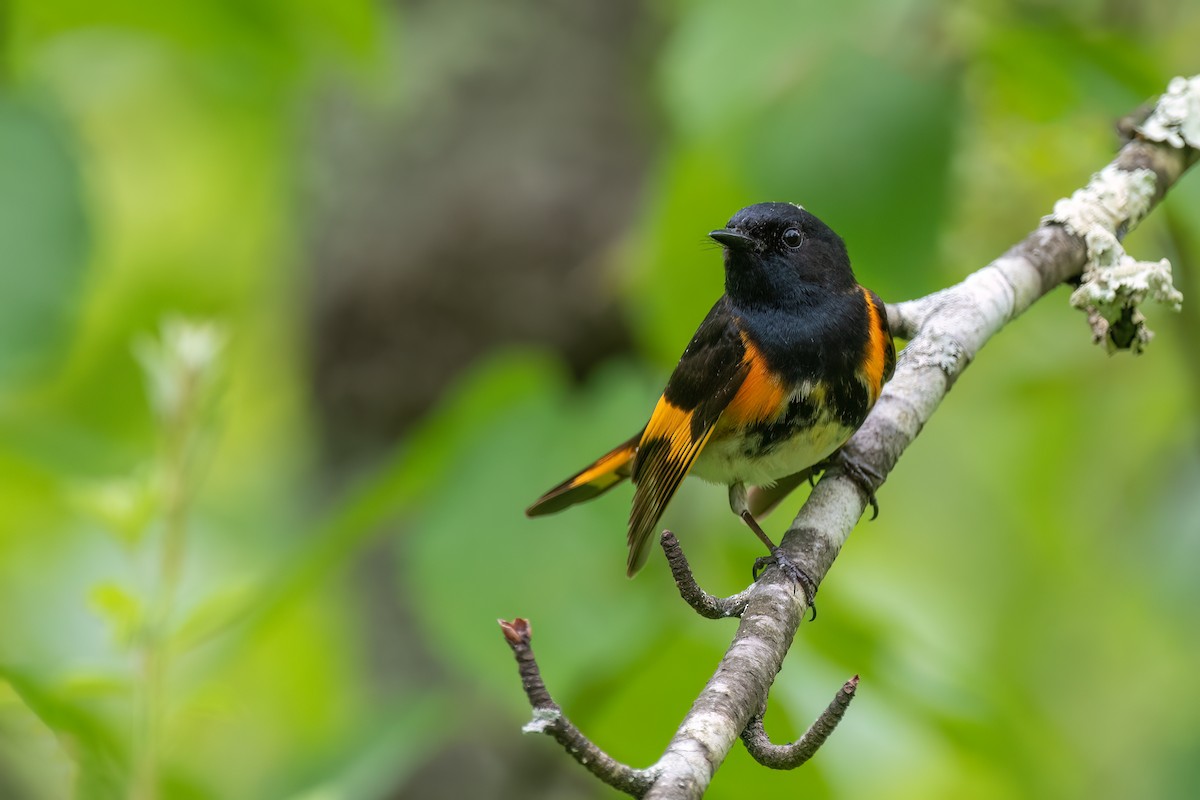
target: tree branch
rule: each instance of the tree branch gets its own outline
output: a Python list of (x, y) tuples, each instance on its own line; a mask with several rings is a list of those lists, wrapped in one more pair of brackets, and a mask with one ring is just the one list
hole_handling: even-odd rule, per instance
[[(1200, 79), (1176, 79), (1115, 159), (1070, 199), (1061, 201), (1037, 229), (999, 258), (956, 285), (923, 298), (887, 307), (893, 335), (910, 340), (898, 359), (896, 372), (863, 426), (843, 448), (844, 456), (863, 468), (864, 483), (832, 470), (819, 481), (780, 543), (786, 555), (820, 585), (870, 499), (932, 415), (955, 381), (989, 339), (1044, 295), (1068, 279), (1081, 278), (1075, 303), (1094, 317), (1112, 315), (1128, 327), (1126, 345), (1136, 349), (1148, 340), (1136, 306), (1147, 296), (1173, 301), (1166, 264), (1131, 263), (1118, 242), (1143, 219), (1196, 159), (1200, 141)], [(649, 781), (646, 798), (700, 798), (734, 743), (761, 709), (803, 617), (805, 594), (775, 568), (768, 568), (746, 597), (738, 629), (729, 648), (657, 763), (637, 774)], [(745, 736), (759, 742), (753, 728)]]

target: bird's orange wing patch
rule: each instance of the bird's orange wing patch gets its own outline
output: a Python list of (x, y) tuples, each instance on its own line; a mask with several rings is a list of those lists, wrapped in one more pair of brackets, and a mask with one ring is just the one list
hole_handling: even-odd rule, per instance
[(741, 337), (745, 350), (743, 358), (745, 378), (721, 415), (724, 424), (740, 427), (774, 419), (785, 409), (787, 393), (780, 380), (769, 370), (764, 357), (743, 331)]
[(642, 441), (665, 438), (674, 442), (678, 440), (681, 447), (686, 445), (686, 440), (690, 433), (694, 411), (686, 410), (675, 405), (662, 396), (659, 400), (643, 432)]
[(677, 407), (663, 396), (657, 404), (640, 442), (632, 476), (636, 487), (631, 512), (628, 538), (629, 550), (627, 573), (631, 576), (643, 566), (648, 555), (648, 544), (654, 528), (670, 500), (688, 473), (697, 456), (713, 432), (712, 424), (698, 431), (693, 427), (694, 412)]

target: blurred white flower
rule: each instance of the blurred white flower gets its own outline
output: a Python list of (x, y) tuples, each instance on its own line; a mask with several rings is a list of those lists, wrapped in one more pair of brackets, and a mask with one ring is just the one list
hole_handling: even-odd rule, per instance
[(146, 374), (148, 393), (155, 412), (165, 421), (177, 420), (191, 409), (197, 399), (212, 383), (218, 372), (219, 358), (227, 339), (224, 329), (214, 321), (169, 317), (162, 322), (159, 338), (144, 337), (134, 343), (134, 353)]

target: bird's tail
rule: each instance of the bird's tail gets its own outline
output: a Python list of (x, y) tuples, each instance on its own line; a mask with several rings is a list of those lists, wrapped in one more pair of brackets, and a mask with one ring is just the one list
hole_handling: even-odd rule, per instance
[(639, 433), (601, 457), (579, 472), (548, 491), (535, 501), (525, 512), (530, 517), (554, 513), (575, 504), (595, 498), (612, 488), (630, 476), (634, 457), (643, 434)]
[(748, 487), (748, 509), (756, 519), (762, 518), (776, 508), (782, 500), (806, 481), (808, 481), (820, 471), (818, 466), (813, 466), (777, 480), (772, 485)]

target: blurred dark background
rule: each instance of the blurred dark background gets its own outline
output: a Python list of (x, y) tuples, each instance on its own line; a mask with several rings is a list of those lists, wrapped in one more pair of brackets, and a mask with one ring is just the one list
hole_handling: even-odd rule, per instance
[[(954, 282), (998, 255), (1113, 156), (1115, 120), (1199, 65), (1200, 7), (1188, 2), (850, 2), (827, 7), (772, 0), (746, 2), (243, 0), (174, 3), (7, 0), (0, 7), (0, 798), (584, 798), (613, 796), (545, 739), (519, 733), (529, 711), (494, 619), (529, 616), (547, 683), (575, 722), (613, 755), (640, 767), (656, 759), (732, 637), (733, 624), (701, 621), (681, 604), (660, 559), (632, 582), (622, 574), (628, 491), (550, 519), (526, 520), (520, 512), (539, 493), (637, 429), (696, 324), (722, 289), (719, 254), (704, 238), (743, 205), (768, 199), (801, 202), (845, 236), (859, 279), (890, 301), (919, 296)], [(1001, 334), (979, 357), (880, 493), (881, 519), (856, 531), (822, 589), (821, 621), (803, 629), (773, 693), (766, 726), (778, 741), (797, 737), (850, 673), (863, 675), (859, 700), (817, 760), (793, 773), (767, 772), (736, 749), (715, 779), (709, 797), (1193, 797), (1200, 782), (1199, 638), (1200, 320), (1192, 302), (1200, 255), (1200, 180), (1189, 175), (1127, 244), (1139, 258), (1171, 258), (1185, 310), (1147, 309), (1158, 336), (1142, 357), (1104, 355), (1062, 288)], [(710, 591), (743, 588), (757, 547), (728, 514), (724, 490), (689, 484), (666, 516)], [(778, 532), (803, 499), (803, 491), (767, 522)]]

